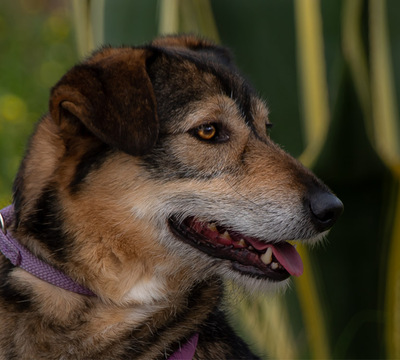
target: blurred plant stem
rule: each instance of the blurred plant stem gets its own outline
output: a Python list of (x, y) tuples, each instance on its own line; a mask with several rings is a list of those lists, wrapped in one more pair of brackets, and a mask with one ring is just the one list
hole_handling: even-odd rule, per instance
[[(303, 115), (306, 147), (299, 160), (308, 167), (312, 167), (321, 152), (326, 140), (329, 124), (328, 89), (327, 85), (324, 54), (322, 20), (319, 0), (311, 0), (307, 1), (295, 1), (295, 13), (298, 55), (297, 55), (300, 78), (300, 91), (302, 95)], [(330, 359), (330, 348), (320, 298), (312, 271), (312, 265), (307, 250), (299, 244), (298, 249), (303, 260), (305, 270), (303, 275), (295, 281), (305, 326), (312, 355), (314, 359)]]
[[(370, 0), (369, 4), (371, 76), (372, 120), (374, 132), (374, 144), (378, 153), (392, 172), (398, 184), (400, 184), (400, 143), (399, 120), (395, 92), (393, 67), (391, 59), (387, 20), (386, 0)], [(389, 358), (400, 358), (400, 194), (398, 186), (393, 219), (393, 225), (390, 246), (387, 256), (387, 268), (385, 310), (385, 328), (387, 354)]]
[(399, 119), (397, 109), (395, 93), (393, 67), (391, 60), (386, 11), (386, 0), (370, 0), (369, 4), (370, 28), (370, 47), (371, 75), (372, 115), (374, 135), (374, 144), (378, 153), (382, 159), (395, 174), (400, 179), (400, 137), (398, 121)]
[(73, 8), (73, 15), (76, 32), (76, 38), (78, 51), (80, 58), (87, 56), (95, 49), (103, 44), (104, 36), (104, 14), (105, 0), (73, 0), (72, 4)]
[(368, 70), (367, 59), (367, 54), (363, 44), (361, 31), (362, 27), (361, 21), (364, 3), (360, 0), (344, 2), (343, 31), (343, 52), (355, 85), (356, 92), (363, 112), (367, 131), (371, 143), (382, 160), (392, 172), (396, 186), (395, 192), (390, 193), (394, 200), (391, 235), (387, 261), (385, 304), (385, 327), (386, 347), (388, 358), (400, 358), (400, 194), (399, 190), (400, 178), (400, 131), (395, 92), (393, 67), (391, 60), (386, 4), (386, 0), (369, 0), (369, 9), (370, 51), (370, 66)]
[(215, 22), (210, 2), (209, 0), (159, 0), (160, 17), (159, 18), (159, 34), (164, 35), (168, 34), (185, 33), (200, 34), (219, 43), (219, 38), (218, 31)]
[(371, 142), (373, 142), (374, 134), (372, 124), (372, 119), (370, 79), (367, 56), (364, 46), (361, 32), (362, 28), (362, 19), (364, 0), (353, 0), (344, 2), (342, 25), (342, 45), (344, 57), (349, 67), (351, 75), (353, 79), (356, 92), (358, 96), (361, 108), (365, 121), (367, 132)]
[(300, 156), (300, 161), (308, 167), (312, 167), (319, 155), (325, 143), (329, 125), (329, 117), (328, 90), (327, 86), (324, 54), (322, 20), (319, 0), (309, 0), (307, 1), (294, 1), (295, 11), (297, 42), (297, 55), (300, 78), (300, 87), (299, 91), (302, 96), (303, 116), (304, 129), (306, 148)]
[[(299, 350), (294, 337), (286, 302), (283, 296), (279, 295), (259, 296), (258, 297), (252, 296), (243, 291), (235, 290), (240, 292), (239, 298), (239, 302), (232, 302), (231, 304), (238, 313), (236, 317), (240, 332), (247, 342), (254, 345), (257, 352), (261, 354), (266, 354), (268, 359), (299, 359)], [(237, 286), (230, 288), (232, 289), (238, 288)]]

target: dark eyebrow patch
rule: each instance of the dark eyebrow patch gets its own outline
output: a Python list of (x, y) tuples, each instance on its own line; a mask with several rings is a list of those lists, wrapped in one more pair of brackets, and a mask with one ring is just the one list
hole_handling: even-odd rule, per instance
[[(204, 72), (212, 74), (219, 82), (222, 90), (225, 95), (233, 99), (237, 104), (242, 115), (248, 126), (252, 127), (251, 124), (255, 121), (251, 112), (251, 100), (254, 95), (255, 97), (255, 91), (245, 78), (239, 73), (235, 65), (229, 61), (220, 61), (220, 57), (208, 56), (206, 51), (202, 56), (199, 52), (173, 49), (175, 50), (162, 49), (161, 51), (169, 56), (180, 61), (187, 60), (196, 66), (198, 70)], [(160, 52), (156, 47), (152, 49)]]

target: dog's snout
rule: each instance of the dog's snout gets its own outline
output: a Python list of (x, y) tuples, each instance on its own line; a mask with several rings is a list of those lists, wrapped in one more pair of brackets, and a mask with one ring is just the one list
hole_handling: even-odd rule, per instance
[(343, 211), (343, 203), (334, 195), (330, 192), (326, 190), (315, 190), (309, 193), (307, 202), (311, 213), (311, 217), (315, 225), (319, 231), (323, 231), (327, 230), (331, 228)]

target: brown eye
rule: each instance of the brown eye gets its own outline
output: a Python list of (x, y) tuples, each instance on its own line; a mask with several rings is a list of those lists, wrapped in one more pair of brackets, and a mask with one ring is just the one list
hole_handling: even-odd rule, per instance
[(206, 124), (199, 126), (197, 129), (197, 136), (202, 139), (205, 140), (211, 140), (216, 136), (217, 132), (217, 130), (215, 126), (211, 124)]
[(206, 142), (215, 144), (216, 143), (222, 143), (228, 141), (230, 137), (227, 129), (219, 123), (206, 123), (201, 125), (190, 130), (189, 133), (193, 136), (199, 140)]

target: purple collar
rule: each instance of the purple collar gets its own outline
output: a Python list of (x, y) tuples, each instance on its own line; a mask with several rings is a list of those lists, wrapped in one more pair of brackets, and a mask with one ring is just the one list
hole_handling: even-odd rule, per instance
[(80, 294), (90, 296), (96, 296), (93, 292), (77, 283), (65, 274), (57, 269), (39, 259), (26, 248), (17, 241), (7, 230), (7, 224), (10, 224), (13, 218), (13, 206), (11, 205), (0, 211), (0, 252), (2, 252), (4, 256), (10, 260), (13, 265), (20, 267), (28, 272), (41, 279), (60, 288)]
[(193, 357), (195, 353), (197, 346), (199, 335), (198, 333), (195, 333), (190, 340), (181, 347), (167, 359), (170, 360), (192, 360)]
[[(13, 217), (13, 206), (11, 205), (0, 211), (0, 252), (15, 266), (20, 267), (31, 274), (51, 284), (69, 291), (88, 296), (96, 296), (93, 292), (77, 283), (65, 274), (57, 269), (39, 259), (26, 248), (17, 241), (7, 230), (7, 224), (11, 224)], [(168, 360), (191, 360), (196, 350), (199, 335), (197, 332), (191, 339), (169, 357)]]

